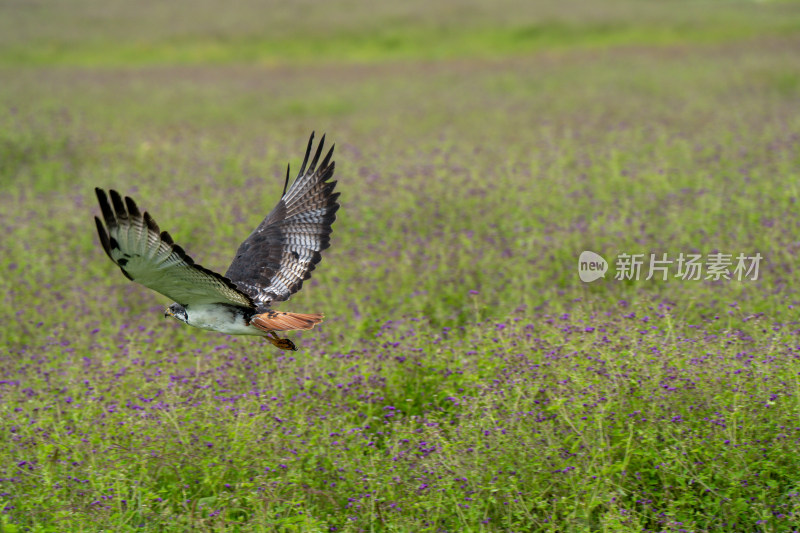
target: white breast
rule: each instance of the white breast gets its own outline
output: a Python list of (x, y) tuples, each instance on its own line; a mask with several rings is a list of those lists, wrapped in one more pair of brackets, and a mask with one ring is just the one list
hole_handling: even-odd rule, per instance
[(187, 323), (192, 326), (208, 330), (234, 335), (263, 335), (258, 329), (246, 324), (242, 311), (234, 307), (214, 304), (201, 304), (186, 307), (187, 317)]

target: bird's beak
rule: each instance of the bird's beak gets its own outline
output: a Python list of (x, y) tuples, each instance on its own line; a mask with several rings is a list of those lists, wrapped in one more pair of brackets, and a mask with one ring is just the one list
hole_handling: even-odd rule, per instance
[(174, 314), (168, 307), (165, 311), (164, 316), (165, 318), (169, 316), (174, 316)]

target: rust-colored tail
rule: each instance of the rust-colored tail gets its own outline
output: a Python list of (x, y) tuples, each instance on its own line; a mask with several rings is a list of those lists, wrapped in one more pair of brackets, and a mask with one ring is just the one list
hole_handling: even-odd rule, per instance
[(251, 320), (251, 324), (264, 331), (279, 331), (302, 330), (309, 330), (322, 321), (324, 317), (322, 314), (307, 314), (284, 312), (270, 311), (254, 316)]

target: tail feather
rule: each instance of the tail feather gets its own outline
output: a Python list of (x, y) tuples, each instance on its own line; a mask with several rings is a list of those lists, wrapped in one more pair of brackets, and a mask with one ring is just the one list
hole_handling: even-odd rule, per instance
[(323, 321), (324, 315), (320, 314), (306, 314), (286, 312), (280, 312), (270, 311), (256, 315), (251, 320), (251, 324), (264, 331), (310, 330), (317, 324)]

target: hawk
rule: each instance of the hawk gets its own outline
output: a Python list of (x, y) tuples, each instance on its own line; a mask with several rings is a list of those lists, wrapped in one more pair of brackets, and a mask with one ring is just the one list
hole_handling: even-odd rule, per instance
[(199, 265), (160, 228), (147, 212), (141, 212), (134, 201), (112, 190), (95, 189), (102, 215), (95, 218), (100, 241), (104, 250), (126, 277), (176, 301), (166, 309), (165, 314), (191, 326), (232, 335), (260, 335), (280, 349), (297, 350), (291, 339), (278, 337), (277, 331), (308, 330), (323, 320), (323, 314), (306, 314), (274, 311), (272, 303), (285, 301), (301, 288), (321, 259), (321, 252), (329, 247), (332, 224), (337, 216), (339, 192), (333, 192), (337, 181), (331, 181), (334, 172), (333, 149), (319, 162), (325, 140), (323, 136), (309, 165), (314, 136), (312, 132), (299, 173), (290, 188), (288, 166), (282, 197), (261, 223), (239, 247), (233, 260), (224, 276)]

